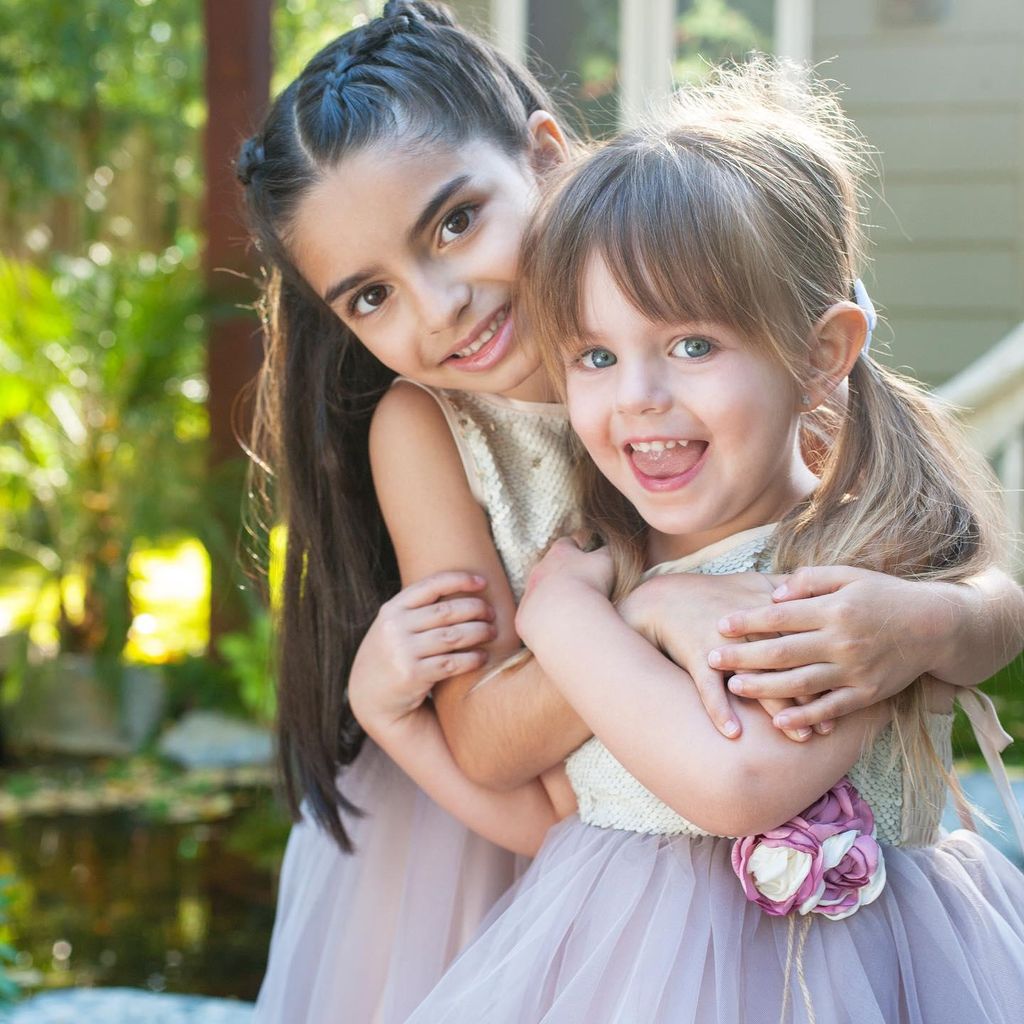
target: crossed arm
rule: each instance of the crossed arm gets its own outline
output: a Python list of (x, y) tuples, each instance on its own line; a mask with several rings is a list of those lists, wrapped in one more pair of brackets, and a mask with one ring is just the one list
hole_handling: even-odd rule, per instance
[[(514, 624), (515, 604), (489, 534), (486, 518), (470, 493), (454, 443), (434, 399), (420, 390), (397, 386), (380, 405), (371, 437), (371, 455), (380, 502), (395, 546), (404, 583), (412, 584), (383, 608), (360, 653), (349, 685), (353, 708), (368, 731), (439, 802), (493, 840), (528, 853), (557, 815), (536, 778), (559, 764), (592, 733), (591, 725), (546, 676), (540, 660), (529, 659), (477, 687), (485, 671), (520, 648)], [(768, 584), (759, 576), (719, 580), (716, 600), (690, 577), (662, 577), (645, 584), (622, 606), (620, 621), (637, 626), (650, 640), (634, 638), (667, 665), (652, 642), (690, 670), (723, 744), (730, 719), (744, 731), (768, 729), (779, 750), (821, 744), (792, 744), (758, 710), (726, 698), (725, 672), (736, 671), (731, 685), (748, 695), (774, 700), (831, 690), (817, 705), (774, 710), (791, 716), (790, 728), (800, 728), (884, 699), (926, 672), (960, 685), (976, 684), (1009, 659), (1019, 641), (1024, 599), (1007, 579), (994, 573), (966, 586), (909, 583), (851, 570), (808, 570), (789, 578), (790, 593), (773, 602)], [(688, 674), (675, 667), (673, 681), (701, 706)], [(846, 747), (834, 742), (851, 729), (841, 718), (831, 747), (841, 759)], [(742, 635), (758, 638), (752, 643), (726, 643)], [(513, 825), (521, 810), (532, 825)], [(722, 654), (717, 665), (708, 664), (713, 649)], [(494, 805), (495, 789), (507, 802)], [(703, 727), (715, 731), (702, 710)]]

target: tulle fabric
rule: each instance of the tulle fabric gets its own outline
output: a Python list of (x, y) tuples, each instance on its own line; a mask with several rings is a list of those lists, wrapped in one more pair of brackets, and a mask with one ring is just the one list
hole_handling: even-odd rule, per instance
[(643, 835), (582, 825), (574, 816), (553, 829), (529, 870), (496, 906), (478, 935), (407, 1024), (776, 1024), (783, 1021), (823, 1024), (1020, 1023), (1024, 996), (1024, 875), (974, 833), (957, 831), (932, 848), (885, 848), (887, 886), (878, 900), (840, 923), (819, 918), (771, 918), (744, 898), (729, 862), (730, 840)]
[(518, 858), (473, 834), (426, 796), (379, 748), (368, 741), (356, 761), (339, 779), (347, 796), (368, 813), (350, 822), (356, 854), (344, 855), (329, 836), (306, 818), (292, 828), (282, 867), (277, 910), (266, 973), (257, 1001), (254, 1024), (391, 1024), (403, 1021), (438, 981), (444, 970), (477, 929), (487, 912), (515, 878)]

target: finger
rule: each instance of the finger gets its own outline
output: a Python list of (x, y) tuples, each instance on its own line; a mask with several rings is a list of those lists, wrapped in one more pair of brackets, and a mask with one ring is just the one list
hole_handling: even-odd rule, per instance
[[(819, 735), (827, 735), (833, 730), (833, 723), (830, 721), (815, 723), (812, 728), (815, 733)], [(809, 704), (815, 700), (817, 696), (802, 695), (794, 698), (794, 704), (798, 706)]]
[(733, 693), (752, 699), (812, 699), (839, 684), (839, 674), (832, 666), (825, 664), (812, 664), (785, 671), (745, 672), (735, 674), (730, 678), (729, 687)]
[(779, 727), (784, 723), (787, 729), (812, 727), (818, 724), (834, 723), (835, 719), (860, 708), (855, 695), (847, 687), (823, 694), (809, 703), (799, 706), (793, 706), (776, 716), (775, 723)]
[(795, 633), (783, 636), (756, 640), (741, 644), (731, 644), (712, 650), (707, 657), (710, 665), (719, 670), (743, 673), (749, 671), (783, 670), (812, 665), (820, 661), (823, 645), (815, 633)]
[(708, 716), (718, 731), (728, 739), (737, 739), (742, 731), (739, 719), (735, 715), (723, 674), (712, 671), (704, 671), (693, 674), (692, 678)]
[(479, 669), (487, 662), (487, 653), (480, 650), (451, 652), (432, 657), (421, 659), (417, 664), (416, 677), (419, 682), (429, 686), (461, 674)]
[(494, 608), (482, 598), (460, 597), (437, 601), (424, 607), (409, 610), (407, 621), (411, 632), (417, 633), (470, 621), (494, 621)]
[(864, 570), (848, 566), (821, 566), (817, 567), (803, 567), (793, 572), (772, 594), (774, 601), (785, 601), (825, 595), (836, 592), (844, 586), (863, 576)]
[(459, 651), (484, 645), (493, 640), (497, 632), (493, 624), (486, 622), (468, 622), (426, 631), (416, 635), (414, 649), (416, 655), (420, 660), (452, 651)]
[(475, 592), (484, 589), (488, 583), (485, 578), (477, 574), (459, 570), (449, 570), (436, 573), (404, 588), (397, 596), (402, 606), (410, 609), (424, 606), (438, 601), (442, 598), (465, 592)]
[[(788, 712), (794, 706), (792, 701), (767, 698), (760, 701), (761, 705), (773, 719), (773, 725), (778, 715)], [(800, 726), (788, 726), (781, 730), (790, 739), (796, 742), (804, 742), (812, 736), (811, 728)]]
[(825, 612), (822, 601), (808, 598), (791, 603), (771, 604), (738, 611), (722, 618), (718, 624), (718, 630), (725, 637), (741, 637), (766, 634), (806, 632), (821, 628), (825, 620)]

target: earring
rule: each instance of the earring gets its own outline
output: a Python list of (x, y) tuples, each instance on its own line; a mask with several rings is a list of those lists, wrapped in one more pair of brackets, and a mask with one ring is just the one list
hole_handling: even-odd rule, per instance
[(802, 406), (809, 407), (811, 403), (811, 400), (809, 394), (804, 393), (800, 395), (800, 402)]

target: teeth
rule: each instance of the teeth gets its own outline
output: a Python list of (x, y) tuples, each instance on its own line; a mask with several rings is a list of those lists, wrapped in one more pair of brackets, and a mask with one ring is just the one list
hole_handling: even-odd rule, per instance
[(462, 350), (455, 353), (458, 358), (466, 358), (473, 355), (481, 349), (486, 343), (490, 341), (501, 326), (507, 317), (507, 311), (504, 309), (498, 312), (487, 328), (484, 329), (473, 343)]
[(678, 439), (676, 440), (641, 442), (633, 442), (629, 445), (633, 451), (644, 452), (661, 452), (665, 450), (671, 449), (677, 446), (686, 447), (689, 442), (687, 439)]

